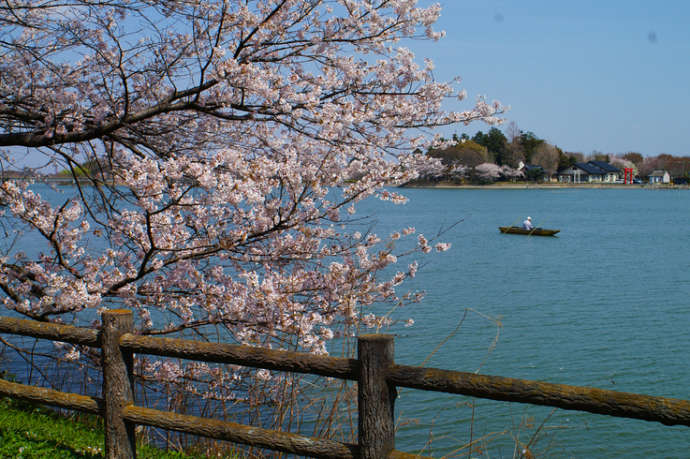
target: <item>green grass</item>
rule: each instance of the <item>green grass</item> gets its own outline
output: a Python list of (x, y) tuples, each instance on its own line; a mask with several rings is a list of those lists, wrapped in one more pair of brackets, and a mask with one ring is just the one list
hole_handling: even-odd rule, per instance
[[(0, 458), (30, 459), (39, 458), (104, 458), (104, 434), (101, 419), (94, 416), (63, 416), (52, 410), (25, 402), (0, 397)], [(147, 445), (137, 445), (137, 458), (171, 459), (208, 457), (205, 455), (188, 455), (177, 452), (160, 450)]]

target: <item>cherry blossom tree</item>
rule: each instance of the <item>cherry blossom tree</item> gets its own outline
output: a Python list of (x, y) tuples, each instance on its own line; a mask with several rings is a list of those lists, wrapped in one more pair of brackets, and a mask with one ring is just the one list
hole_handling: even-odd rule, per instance
[[(34, 320), (99, 324), (97, 313), (109, 308), (128, 307), (137, 313), (137, 334), (179, 336), (325, 353), (328, 340), (387, 322), (369, 306), (385, 302), (398, 306), (416, 297), (399, 286), (418, 269), (415, 261), (402, 262), (395, 250), (397, 239), (412, 239), (419, 254), (431, 251), (433, 243), (409, 228), (391, 235), (362, 234), (347, 227), (357, 202), (371, 197), (402, 204), (404, 198), (384, 186), (407, 182), (430, 164), (414, 149), (425, 150), (434, 142), (433, 127), (476, 121), (496, 122), (502, 106), (481, 100), (463, 112), (444, 110), (444, 100), (465, 98), (456, 81), (435, 82), (432, 61), (419, 62), (408, 47), (414, 39), (438, 40), (443, 35), (432, 28), (440, 12), (440, 6), (418, 7), (416, 0), (256, 0), (238, 1), (74, 0), (11, 0), (0, 4), (0, 165), (3, 170), (17, 168), (25, 155), (54, 169), (67, 171), (75, 180), (74, 194), (52, 204), (40, 187), (5, 180), (0, 187), (1, 218), (6, 234), (29, 234), (37, 242), (30, 252), (17, 250), (11, 237), (4, 238), (0, 263), (0, 286), (4, 308)], [(235, 369), (148, 360), (139, 369), (152, 380), (177, 382), (190, 391), (189, 380), (208, 382), (206, 397), (235, 400), (244, 381), (271, 381), (269, 372), (242, 374)], [(85, 350), (67, 348), (62, 356), (86, 359)]]
[(501, 176), (503, 170), (502, 167), (497, 165), (493, 163), (483, 163), (478, 165), (474, 169), (475, 174), (481, 181), (488, 182), (493, 182)]
[(610, 159), (610, 164), (622, 170), (626, 168), (632, 169), (635, 176), (638, 172), (638, 167), (631, 161), (623, 158), (619, 156), (615, 156)]
[(514, 180), (516, 179), (523, 178), (526, 176), (522, 170), (516, 169), (504, 164), (501, 168), (500, 174), (504, 177), (510, 180)]
[(466, 166), (459, 163), (454, 163), (448, 167), (447, 172), (449, 179), (454, 181), (459, 182), (466, 178), (469, 174), (470, 168)]

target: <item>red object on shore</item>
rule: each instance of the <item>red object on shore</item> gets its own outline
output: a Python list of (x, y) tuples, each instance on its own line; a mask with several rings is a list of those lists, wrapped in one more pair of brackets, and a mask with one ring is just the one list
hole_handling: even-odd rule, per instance
[[(631, 168), (624, 168), (624, 175), (625, 173), (624, 180), (624, 184), (628, 184), (628, 183), (632, 184), (633, 182), (633, 169)], [(629, 178), (629, 183), (628, 180), (628, 176)]]

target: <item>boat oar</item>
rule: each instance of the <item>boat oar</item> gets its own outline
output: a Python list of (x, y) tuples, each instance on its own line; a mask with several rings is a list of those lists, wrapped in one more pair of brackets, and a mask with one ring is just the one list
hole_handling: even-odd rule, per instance
[(528, 237), (532, 235), (535, 231), (541, 228), (541, 226), (534, 226), (532, 230), (531, 229), (528, 235)]
[(509, 228), (512, 227), (516, 226), (516, 225), (519, 221), (521, 217), (517, 217), (519, 218), (513, 222), (509, 227)]

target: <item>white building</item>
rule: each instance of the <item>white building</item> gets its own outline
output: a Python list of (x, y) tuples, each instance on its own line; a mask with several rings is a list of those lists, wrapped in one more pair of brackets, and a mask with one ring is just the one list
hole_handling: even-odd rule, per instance
[(649, 184), (656, 184), (661, 183), (666, 184), (670, 183), (670, 174), (665, 170), (654, 170), (649, 176)]
[(558, 181), (568, 183), (615, 183), (620, 177), (620, 170), (606, 162), (602, 161), (590, 161), (585, 163), (581, 162), (575, 163), (572, 167), (558, 171)]

